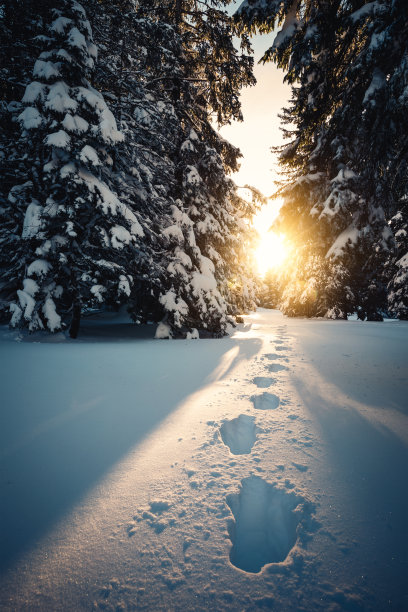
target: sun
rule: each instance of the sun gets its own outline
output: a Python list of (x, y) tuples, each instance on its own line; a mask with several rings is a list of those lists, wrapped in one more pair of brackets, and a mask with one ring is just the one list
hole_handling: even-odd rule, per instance
[(284, 237), (270, 230), (272, 224), (278, 215), (279, 209), (282, 203), (280, 200), (273, 200), (263, 207), (253, 219), (253, 224), (259, 235), (259, 244), (255, 253), (255, 260), (257, 264), (259, 274), (263, 277), (269, 269), (278, 269), (286, 259), (288, 252)]
[(287, 256), (287, 249), (285, 244), (284, 237), (273, 232), (269, 231), (261, 235), (259, 245), (255, 253), (255, 258), (260, 276), (264, 276), (268, 270), (280, 268)]

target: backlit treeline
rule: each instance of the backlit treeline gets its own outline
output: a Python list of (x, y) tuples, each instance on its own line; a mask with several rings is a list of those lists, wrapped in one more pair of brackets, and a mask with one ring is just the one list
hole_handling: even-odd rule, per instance
[(239, 90), (254, 82), (246, 35), (239, 51), (233, 46), (234, 25), (223, 9), (226, 2), (131, 0), (91, 0), (81, 5), (73, 0), (10, 0), (0, 5), (1, 49), (1, 154), (0, 295), (3, 317), (17, 327), (54, 332), (69, 326), (73, 337), (77, 334), (81, 313), (96, 307), (117, 307), (125, 303), (135, 322), (160, 321), (160, 337), (195, 335), (198, 328), (222, 336), (232, 315), (255, 306), (255, 284), (249, 256), (253, 233), (249, 223), (258, 203), (241, 200), (228, 174), (236, 168), (240, 152), (219, 136), (213, 126), (241, 118)]
[(245, 0), (238, 11), (237, 19), (243, 32), (269, 32), (279, 25), (279, 32), (272, 47), (265, 52), (264, 61), (273, 61), (285, 71), (285, 79), (293, 88), (289, 105), (283, 110), (283, 122), (288, 142), (279, 152), (285, 179), (281, 188), (284, 204), (275, 229), (284, 233), (292, 245), (291, 256), (279, 278), (280, 302), (283, 312), (290, 315), (345, 317), (356, 310), (361, 319), (380, 320), (386, 311), (403, 318), (408, 318), (408, 49), (408, 3), (404, 0)]

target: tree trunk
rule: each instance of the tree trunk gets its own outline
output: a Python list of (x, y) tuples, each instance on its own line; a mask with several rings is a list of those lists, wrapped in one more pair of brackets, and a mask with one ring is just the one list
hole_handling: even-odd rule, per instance
[(69, 336), (74, 339), (77, 338), (80, 326), (81, 312), (81, 305), (77, 303), (74, 303), (72, 307), (72, 317), (69, 332)]

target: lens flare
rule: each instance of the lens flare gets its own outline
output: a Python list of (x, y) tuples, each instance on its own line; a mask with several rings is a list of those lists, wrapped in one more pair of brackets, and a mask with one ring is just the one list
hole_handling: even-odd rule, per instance
[(288, 248), (285, 242), (284, 236), (278, 234), (270, 229), (272, 225), (279, 213), (279, 210), (283, 203), (281, 199), (277, 198), (269, 201), (266, 205), (264, 205), (253, 219), (253, 224), (259, 235), (259, 244), (255, 252), (255, 259), (258, 269), (259, 275), (264, 276), (271, 269), (277, 270), (283, 263), (288, 254)]
[(279, 268), (283, 263), (287, 255), (287, 249), (284, 241), (284, 237), (271, 231), (260, 235), (260, 242), (255, 254), (259, 275), (264, 276), (268, 270)]

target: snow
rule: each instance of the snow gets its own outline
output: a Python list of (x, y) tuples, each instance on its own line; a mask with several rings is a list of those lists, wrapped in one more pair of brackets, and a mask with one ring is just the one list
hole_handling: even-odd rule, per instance
[(66, 149), (70, 149), (71, 140), (68, 134), (63, 130), (59, 130), (59, 131), (48, 135), (45, 140), (45, 143), (49, 146), (53, 146), (59, 148)]
[(58, 81), (49, 87), (49, 90), (46, 98), (45, 107), (62, 114), (67, 111), (75, 111), (78, 106), (78, 102), (69, 95), (70, 89), (63, 81)]
[(20, 305), (26, 319), (31, 319), (35, 306), (35, 301), (30, 293), (22, 290), (17, 290), (17, 294), (19, 299)]
[(194, 152), (197, 150), (196, 149), (193, 143), (190, 139), (188, 139), (184, 141), (181, 146), (180, 149), (181, 152)]
[(187, 185), (199, 185), (201, 182), (201, 178), (197, 169), (195, 166), (187, 165), (186, 168), (186, 174), (184, 183)]
[(141, 225), (140, 224), (136, 219), (132, 224), (131, 227), (131, 234), (135, 235), (133, 236), (137, 236), (141, 237), (144, 236), (144, 232)]
[(50, 29), (58, 33), (59, 34), (63, 34), (65, 29), (68, 25), (72, 23), (72, 19), (61, 16), (59, 16), (58, 18), (53, 21), (50, 27)]
[[(408, 456), (408, 417), (406, 400), (408, 323), (287, 319), (275, 311), (260, 310), (246, 318), (231, 337), (216, 340), (157, 342), (152, 325), (132, 326), (121, 314), (85, 319), (78, 341), (71, 341), (65, 334), (28, 336), (0, 327), (2, 361), (1, 464), (0, 498), (2, 503), (0, 604), (2, 610), (218, 610), (370, 611), (407, 609), (407, 538), (408, 492), (405, 485)], [(254, 407), (254, 397), (267, 398), (263, 409)], [(272, 395), (280, 399), (278, 406), (266, 408)], [(285, 367), (270, 375), (271, 365)]]
[(88, 88), (82, 87), (77, 87), (77, 96), (79, 100), (84, 101), (98, 114), (100, 123), (99, 124), (99, 128), (100, 134), (105, 142), (109, 143), (122, 142), (124, 139), (124, 135), (118, 131), (116, 121), (112, 113), (107, 106), (102, 95), (96, 90), (89, 86)]
[[(135, 232), (139, 231), (140, 224), (132, 211), (118, 199), (116, 195), (111, 191), (107, 185), (85, 169), (81, 169), (78, 173), (79, 177), (85, 182), (89, 190), (93, 193), (98, 193), (101, 199), (98, 204), (106, 215), (110, 213), (114, 216), (121, 214), (130, 221), (135, 229)], [(75, 166), (72, 164), (66, 164), (61, 170), (61, 176), (65, 176), (75, 171)]]
[(403, 268), (408, 267), (408, 253), (407, 253), (399, 259), (396, 263), (397, 266), (401, 268)]
[(385, 74), (379, 69), (375, 68), (371, 82), (365, 93), (364, 99), (363, 100), (363, 104), (365, 104), (371, 100), (378, 90), (380, 90), (385, 86), (386, 82)]
[(85, 163), (89, 163), (94, 166), (98, 166), (101, 165), (97, 152), (94, 148), (89, 145), (85, 145), (80, 152), (79, 157), (81, 161)]
[(157, 327), (155, 334), (155, 338), (158, 339), (168, 339), (172, 338), (172, 333), (171, 329), (169, 325), (163, 322), (161, 322)]
[(341, 256), (344, 249), (349, 245), (356, 243), (360, 235), (360, 231), (351, 223), (337, 238), (326, 254), (326, 258), (333, 257), (337, 257)]
[(106, 289), (103, 285), (97, 284), (92, 286), (90, 290), (91, 292), (100, 303), (104, 302), (103, 294), (106, 290)]
[(47, 275), (51, 268), (51, 264), (47, 261), (43, 259), (39, 259), (34, 261), (28, 266), (27, 270), (27, 274), (29, 277), (34, 276), (41, 277)]
[(41, 214), (42, 208), (36, 200), (30, 203), (27, 208), (25, 214), (22, 234), (22, 238), (28, 239), (33, 237), (37, 235), (41, 226)]
[(176, 314), (175, 318), (177, 323), (179, 317), (177, 315), (188, 315), (188, 306), (185, 301), (181, 298), (177, 298), (176, 294), (173, 290), (169, 290), (164, 294), (160, 296), (159, 301), (167, 311), (175, 312)]
[(89, 128), (89, 123), (81, 117), (77, 115), (71, 115), (67, 113), (63, 121), (62, 120), (62, 125), (64, 129), (70, 132), (75, 132), (79, 134), (86, 132)]
[(76, 27), (72, 27), (67, 38), (69, 46), (80, 49), (82, 51), (87, 51), (87, 45), (85, 37)]
[(18, 116), (18, 120), (23, 124), (24, 129), (29, 130), (38, 128), (42, 123), (44, 119), (37, 109), (34, 107), (28, 107)]
[(28, 278), (25, 278), (23, 282), (24, 292), (31, 296), (33, 296), (39, 291), (39, 287), (36, 281), (32, 279)]
[(130, 296), (131, 292), (129, 281), (127, 277), (123, 275), (120, 275), (119, 280), (119, 291), (124, 294), (128, 296)]
[(45, 301), (43, 307), (43, 312), (48, 322), (48, 327), (51, 332), (55, 332), (61, 328), (61, 317), (57, 314), (55, 304), (51, 297), (48, 297)]
[(276, 36), (274, 40), (273, 46), (278, 47), (285, 43), (288, 39), (292, 37), (298, 29), (299, 21), (297, 17), (297, 12), (299, 1), (297, 0), (293, 0), (292, 4), (289, 9), (285, 17), (285, 20), (281, 29)]
[(116, 225), (110, 229), (111, 237), (111, 242), (113, 247), (118, 249), (122, 249), (126, 245), (130, 243), (132, 239), (129, 231), (122, 226)]
[(178, 241), (179, 243), (183, 243), (184, 241), (184, 236), (181, 228), (177, 225), (172, 225), (165, 228), (162, 232), (163, 236), (165, 236), (170, 239), (174, 239)]
[(24, 95), (21, 102), (29, 104), (34, 102), (38, 100), (38, 98), (42, 96), (44, 92), (46, 86), (38, 81), (33, 81), (26, 87)]
[(214, 275), (214, 266), (210, 259), (202, 256), (200, 260), (200, 264), (201, 272), (194, 271), (192, 275), (191, 284), (194, 294), (198, 295), (201, 291), (206, 292), (212, 291), (218, 295), (217, 284)]
[(353, 13), (350, 17), (353, 22), (356, 22), (361, 19), (365, 19), (367, 17), (371, 16), (382, 8), (380, 3), (376, 0), (372, 2), (369, 2)]
[(60, 76), (60, 72), (58, 64), (48, 61), (38, 59), (35, 63), (33, 71), (33, 76), (42, 79), (49, 80)]

